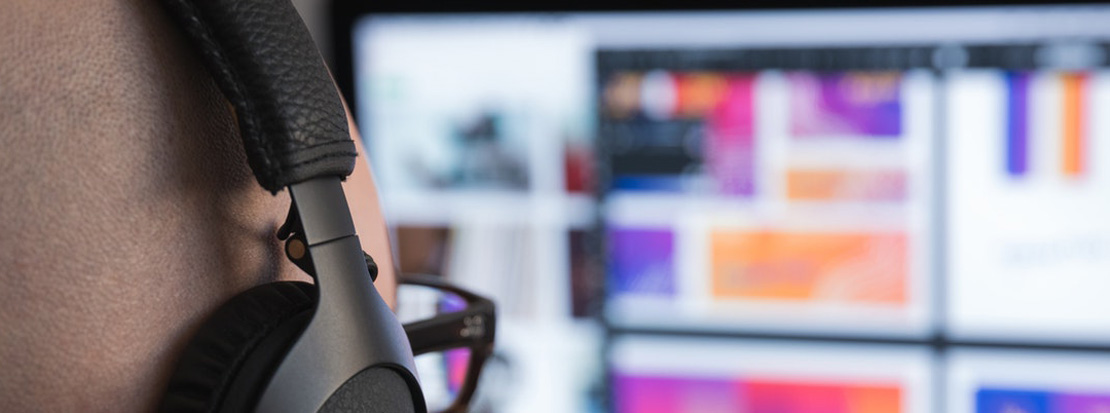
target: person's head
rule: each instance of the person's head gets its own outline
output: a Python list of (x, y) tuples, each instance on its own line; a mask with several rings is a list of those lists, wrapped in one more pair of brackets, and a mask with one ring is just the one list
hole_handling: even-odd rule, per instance
[[(274, 233), (285, 217), (290, 203), (285, 192), (274, 196), (258, 186), (249, 170), (230, 107), (164, 11), (154, 2), (135, 0), (92, 0), (77, 2), (18, 0), (0, 2), (0, 167), (0, 297), (0, 361), (0, 398), (11, 411), (152, 410), (180, 351), (200, 322), (229, 297), (254, 285), (275, 280), (308, 280), (307, 276), (286, 260)], [(363, 244), (383, 269), (377, 285), (392, 305), (393, 267), (367, 164), (362, 160), (345, 185)]]

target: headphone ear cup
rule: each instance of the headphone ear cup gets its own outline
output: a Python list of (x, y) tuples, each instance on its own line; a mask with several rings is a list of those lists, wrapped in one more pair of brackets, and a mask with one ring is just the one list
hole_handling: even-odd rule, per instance
[(290, 347), (307, 325), (315, 308), (318, 295), (315, 285), (299, 282), (277, 282), (257, 286), (239, 294), (219, 308), (201, 328), (185, 349), (172, 376), (158, 411), (171, 412), (251, 411), (269, 378)]

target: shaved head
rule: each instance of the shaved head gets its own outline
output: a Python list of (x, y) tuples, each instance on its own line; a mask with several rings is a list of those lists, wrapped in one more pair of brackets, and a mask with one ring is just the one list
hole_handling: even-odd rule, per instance
[[(233, 295), (254, 285), (277, 280), (309, 280), (286, 259), (274, 234), (290, 206), (286, 192), (272, 196), (257, 184), (250, 172), (230, 108), (185, 41), (156, 2), (137, 0), (87, 0), (79, 1), (9, 0), (0, 3), (0, 268), (0, 397), (7, 411), (144, 411), (154, 409), (180, 350), (205, 317)], [(367, 165), (363, 161), (345, 185), (363, 244), (383, 268), (377, 286), (392, 305), (393, 271), (383, 222)]]

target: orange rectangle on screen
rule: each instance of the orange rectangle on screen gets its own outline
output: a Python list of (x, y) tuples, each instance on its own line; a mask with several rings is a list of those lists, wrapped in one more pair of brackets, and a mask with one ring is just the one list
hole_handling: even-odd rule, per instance
[(1087, 115), (1085, 101), (1086, 101), (1087, 75), (1082, 73), (1068, 73), (1061, 76), (1063, 87), (1063, 158), (1062, 162), (1063, 172), (1066, 176), (1077, 176), (1082, 174), (1085, 168), (1086, 132), (1085, 124)]
[(909, 270), (907, 235), (902, 233), (747, 231), (732, 231), (719, 230), (711, 232), (711, 283), (713, 296), (720, 299), (874, 303), (901, 304), (906, 303)]
[(906, 199), (907, 177), (905, 171), (896, 169), (886, 170), (805, 169), (794, 168), (787, 171), (787, 197), (791, 200), (806, 200), (821, 201), (844, 200), (871, 201), (902, 201)]
[(727, 79), (723, 75), (712, 73), (694, 73), (678, 73), (674, 74), (676, 86), (676, 108), (677, 116), (681, 118), (701, 118), (707, 116), (726, 96), (728, 89)]
[(752, 412), (812, 412), (845, 413), (894, 413), (902, 411), (902, 392), (899, 384), (867, 384), (827, 382), (779, 381), (749, 379), (739, 383), (740, 393), (746, 396), (748, 406)]

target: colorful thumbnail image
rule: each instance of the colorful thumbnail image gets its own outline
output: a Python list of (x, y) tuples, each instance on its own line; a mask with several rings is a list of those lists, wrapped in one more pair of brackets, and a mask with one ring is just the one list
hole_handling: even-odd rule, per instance
[[(749, 196), (755, 192), (754, 75), (745, 73), (691, 72), (673, 72), (655, 70), (648, 72), (619, 72), (609, 77), (603, 92), (604, 119), (610, 125), (603, 128), (603, 139), (608, 141), (614, 160), (615, 188), (629, 190), (671, 191), (704, 190), (726, 195)], [(690, 175), (702, 176), (709, 184), (689, 184)]]
[(1086, 393), (1006, 388), (984, 388), (977, 391), (975, 397), (975, 413), (1097, 413), (1110, 412), (1110, 393)]
[(668, 229), (610, 229), (608, 238), (610, 286), (609, 290), (610, 294), (622, 294), (627, 293), (666, 296), (671, 296), (675, 293), (674, 233)]
[(794, 232), (774, 230), (749, 231), (737, 230), (715, 230), (710, 234), (713, 295), (720, 300), (764, 300), (802, 302), (841, 302), (891, 304), (904, 305), (907, 299), (908, 269), (908, 244), (906, 234), (901, 232), (878, 233), (870, 232)]
[(907, 196), (907, 183), (908, 179), (906, 171), (901, 169), (888, 169), (864, 170), (833, 168), (793, 168), (786, 171), (787, 198), (796, 201), (802, 200), (807, 201), (905, 201)]
[(779, 413), (895, 413), (903, 411), (903, 388), (896, 382), (867, 382), (787, 380), (754, 377), (738, 378), (710, 378), (634, 375), (617, 372), (612, 379), (615, 412), (658, 413), (770, 412)]
[(903, 131), (902, 118), (903, 106), (901, 100), (901, 74), (889, 72), (863, 72), (819, 73), (797, 72), (788, 75), (790, 90), (791, 131), (793, 136), (800, 138), (827, 136), (852, 136), (889, 139), (899, 137)]
[[(1061, 73), (1058, 78), (1061, 87), (1059, 92), (1046, 97), (1061, 109), (1061, 127), (1050, 141), (1059, 146), (1061, 156), (1059, 160), (1060, 174), (1069, 177), (1080, 177), (1088, 168), (1088, 99), (1090, 82), (1088, 73)], [(1030, 158), (1033, 153), (1048, 150), (1032, 144), (1030, 134), (1030, 121), (1035, 111), (1031, 107), (1032, 98), (1031, 87), (1034, 76), (1031, 72), (1006, 72), (1004, 76), (1006, 90), (1005, 125), (1005, 172), (1012, 177), (1021, 177), (1027, 175), (1030, 169)]]

